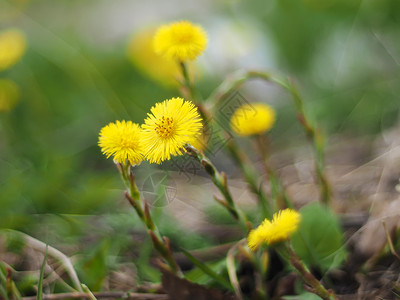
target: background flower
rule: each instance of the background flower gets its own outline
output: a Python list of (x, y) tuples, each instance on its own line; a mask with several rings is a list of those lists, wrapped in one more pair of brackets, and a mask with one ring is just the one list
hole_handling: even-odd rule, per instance
[(245, 104), (238, 108), (231, 117), (230, 124), (231, 129), (237, 134), (241, 136), (247, 136), (252, 135), (261, 134), (271, 129), (275, 122), (275, 111), (269, 106), (265, 104), (261, 103), (253, 103), (251, 104)]
[(154, 38), (154, 48), (155, 52), (170, 59), (176, 59), (180, 61), (193, 60), (203, 52), (207, 45), (207, 37), (202, 27), (195, 25), (188, 21), (181, 21), (161, 26), (158, 30)]
[(26, 48), (26, 42), (24, 34), (20, 30), (14, 29), (10, 29), (0, 32), (0, 71), (8, 69), (18, 62), (21, 58), (25, 52)]

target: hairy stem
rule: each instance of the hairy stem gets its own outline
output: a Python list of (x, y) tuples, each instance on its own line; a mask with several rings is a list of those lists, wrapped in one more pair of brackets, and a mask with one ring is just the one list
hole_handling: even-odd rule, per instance
[(177, 275), (181, 276), (182, 274), (178, 265), (173, 257), (172, 252), (170, 248), (170, 244), (168, 239), (162, 237), (157, 227), (152, 218), (149, 207), (147, 203), (141, 196), (138, 188), (136, 184), (135, 178), (130, 165), (128, 164), (118, 164), (117, 167), (120, 172), (124, 182), (128, 190), (125, 193), (125, 197), (129, 202), (136, 212), (138, 216), (145, 226), (150, 237), (154, 247), (160, 254), (168, 264), (172, 271)]
[(227, 144), (227, 149), (233, 159), (237, 164), (240, 168), (248, 184), (249, 184), (250, 190), (258, 196), (258, 199), (262, 209), (264, 218), (272, 218), (272, 211), (270, 201), (261, 184), (258, 183), (258, 175), (251, 166), (251, 165), (248, 159), (245, 155), (239, 148), (233, 139), (230, 139)]
[(188, 154), (192, 156), (198, 160), (205, 170), (210, 177), (215, 186), (216, 186), (224, 197), (224, 200), (220, 200), (216, 199), (220, 204), (224, 206), (235, 219), (239, 221), (243, 229), (246, 233), (252, 228), (244, 213), (236, 206), (231, 194), (227, 183), (227, 179), (225, 173), (220, 173), (212, 163), (203, 153), (199, 151), (191, 145), (186, 145), (185, 148)]
[(266, 144), (263, 138), (267, 139), (267, 136), (256, 135), (255, 138), (255, 142), (259, 153), (261, 158), (261, 162), (265, 172), (267, 174), (271, 187), (271, 197), (276, 200), (276, 205), (279, 209), (283, 209), (285, 205), (285, 207), (293, 208), (293, 205), (290, 200), (286, 194), (285, 189), (279, 177), (276, 172), (271, 166), (268, 161), (269, 152), (267, 148)]

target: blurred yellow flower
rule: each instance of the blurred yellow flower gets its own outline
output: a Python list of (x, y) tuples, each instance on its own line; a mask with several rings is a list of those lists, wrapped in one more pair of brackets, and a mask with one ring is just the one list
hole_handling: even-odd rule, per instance
[(275, 111), (269, 106), (265, 104), (261, 103), (254, 103), (250, 104), (245, 104), (238, 108), (233, 114), (230, 121), (230, 126), (233, 131), (237, 134), (241, 136), (248, 136), (252, 135), (261, 134), (271, 129), (275, 122)]
[(8, 69), (18, 62), (21, 58), (25, 52), (26, 48), (26, 41), (25, 36), (20, 30), (14, 29), (8, 29), (0, 32), (0, 71)]
[(143, 159), (143, 148), (141, 140), (141, 129), (139, 125), (130, 121), (116, 121), (116, 123), (111, 123), (101, 129), (99, 136), (99, 141), (98, 143), (101, 148), (102, 153), (108, 158), (112, 155), (114, 156), (114, 161), (123, 164), (128, 162), (132, 165), (139, 165)]
[(195, 148), (200, 151), (204, 151), (207, 147), (208, 141), (204, 131), (200, 131), (202, 132), (197, 136), (197, 138), (191, 142), (191, 145)]
[(154, 38), (154, 48), (155, 52), (167, 58), (184, 62), (188, 60), (193, 60), (203, 52), (207, 45), (207, 36), (203, 28), (188, 21), (181, 21), (161, 26), (157, 31)]
[(181, 78), (181, 73), (178, 65), (176, 62), (159, 55), (154, 52), (153, 41), (155, 32), (155, 28), (151, 28), (140, 32), (132, 38), (129, 44), (127, 52), (128, 57), (137, 69), (150, 78), (166, 86), (178, 85), (176, 78)]
[(248, 243), (248, 247), (253, 251), (257, 250), (263, 243), (270, 245), (284, 241), (289, 239), (290, 235), (298, 229), (299, 224), (301, 220), (301, 215), (297, 211), (290, 209), (284, 209), (274, 214), (272, 221), (265, 219), (260, 226), (255, 229), (250, 231), (247, 239)]
[(11, 110), (18, 102), (20, 93), (19, 90), (18, 86), (12, 81), (7, 79), (0, 79), (0, 112), (7, 112)]
[(143, 143), (146, 154), (146, 158), (151, 163), (160, 163), (171, 158), (171, 155), (182, 155), (184, 151), (183, 147), (185, 144), (194, 142), (200, 134), (202, 127), (201, 119), (196, 107), (194, 104), (181, 98), (173, 98), (156, 104), (151, 109), (151, 114), (149, 113), (147, 118), (142, 126), (143, 130)]

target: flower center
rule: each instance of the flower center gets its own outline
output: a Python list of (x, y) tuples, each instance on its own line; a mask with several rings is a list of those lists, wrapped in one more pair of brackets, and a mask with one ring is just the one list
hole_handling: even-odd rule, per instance
[(165, 138), (169, 137), (171, 135), (174, 128), (173, 119), (168, 117), (165, 118), (164, 115), (161, 120), (156, 124), (156, 126), (155, 130), (160, 137)]

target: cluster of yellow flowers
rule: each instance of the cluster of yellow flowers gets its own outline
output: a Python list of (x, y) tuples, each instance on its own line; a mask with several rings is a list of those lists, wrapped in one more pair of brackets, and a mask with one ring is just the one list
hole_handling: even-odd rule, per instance
[(157, 104), (151, 108), (151, 112), (141, 126), (130, 121), (123, 121), (110, 124), (101, 129), (99, 140), (99, 145), (102, 151), (107, 157), (114, 156), (114, 161), (123, 164), (128, 162), (132, 165), (139, 165), (145, 158), (151, 163), (160, 163), (171, 158), (171, 155), (179, 155), (183, 154), (183, 147), (187, 144), (193, 143), (199, 135), (202, 128), (202, 120), (194, 104), (181, 98), (173, 98)]
[[(192, 102), (179, 98), (174, 98), (155, 104), (141, 126), (130, 121), (117, 121), (106, 126), (100, 131), (99, 144), (102, 151), (107, 157), (114, 156), (114, 161), (124, 164), (139, 165), (145, 158), (151, 163), (159, 164), (175, 155), (183, 155), (185, 144), (197, 144), (202, 128), (202, 121), (196, 107)], [(188, 60), (193, 60), (204, 51), (207, 45), (207, 36), (202, 28), (187, 21), (181, 21), (162, 26), (156, 31), (153, 41), (154, 52), (167, 61), (166, 73), (170, 71), (177, 72), (178, 68), (172, 66), (177, 66), (176, 62), (184, 62)], [(131, 44), (132, 53), (142, 53)], [(149, 49), (149, 40), (144, 35), (143, 40)], [(158, 60), (165, 65), (166, 61)]]
[[(101, 129), (99, 139), (101, 150), (108, 158), (113, 156), (115, 162), (122, 164), (139, 165), (145, 158), (151, 163), (159, 164), (173, 156), (182, 155), (186, 144), (197, 145), (203, 128), (202, 120), (194, 104), (181, 98), (172, 98), (156, 104), (152, 107), (150, 112), (142, 125), (137, 124), (130, 121), (118, 121), (109, 124)], [(170, 62), (184, 63), (189, 60), (193, 60), (203, 52), (207, 45), (207, 36), (202, 28), (187, 21), (182, 21), (163, 26), (156, 31), (153, 41), (154, 52)], [(300, 220), (300, 214), (292, 209), (287, 209), (274, 214), (272, 221), (265, 219), (259, 227), (249, 233), (248, 240), (248, 245), (251, 250), (255, 251), (264, 243), (271, 245), (287, 240), (292, 233), (297, 230)], [(241, 105), (234, 113), (230, 121), (231, 128), (237, 135), (244, 136), (261, 135), (273, 127), (275, 120), (275, 112), (269, 105), (259, 103)], [(132, 54), (141, 54), (132, 43)], [(180, 70), (169, 65), (164, 71)], [(150, 39), (144, 38), (148, 49)], [(163, 62), (157, 58), (156, 61)], [(147, 63), (142, 61), (141, 65)], [(131, 58), (136, 62), (136, 58)]]

